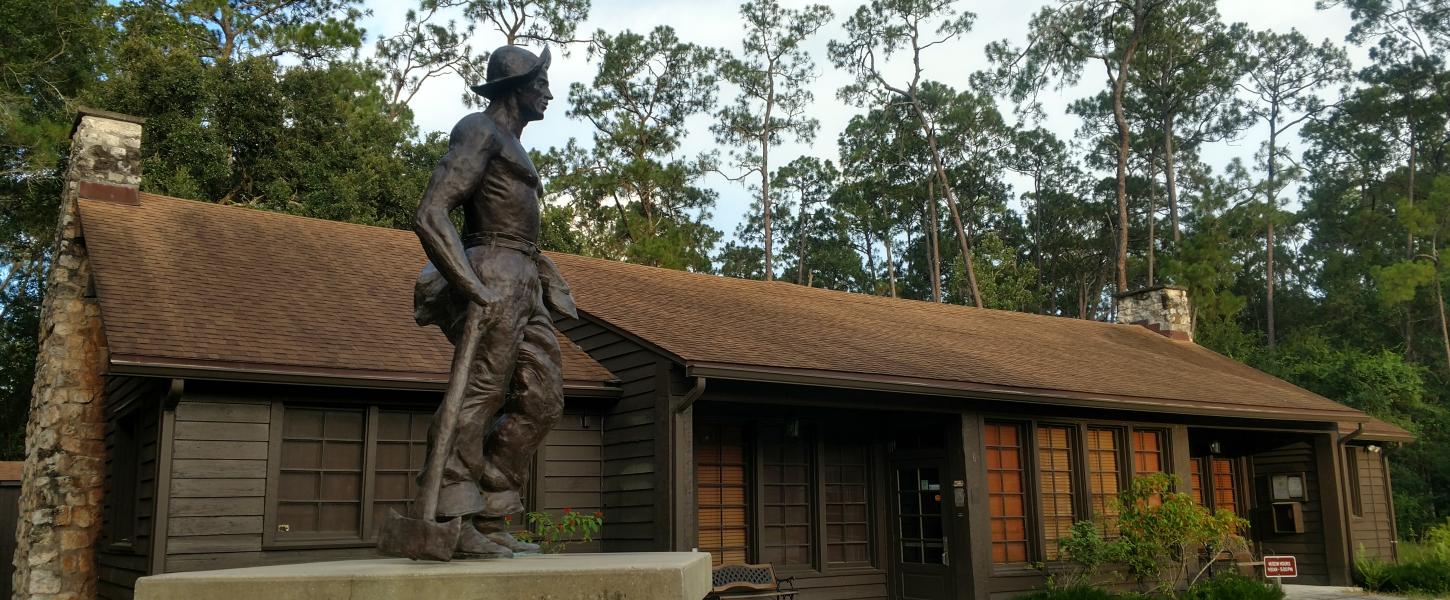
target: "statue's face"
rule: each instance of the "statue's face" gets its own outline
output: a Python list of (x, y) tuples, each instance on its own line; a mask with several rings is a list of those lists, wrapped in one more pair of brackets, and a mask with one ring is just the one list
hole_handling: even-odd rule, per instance
[(518, 90), (518, 105), (526, 121), (542, 120), (548, 104), (553, 97), (550, 91), (547, 71), (540, 74), (527, 84)]

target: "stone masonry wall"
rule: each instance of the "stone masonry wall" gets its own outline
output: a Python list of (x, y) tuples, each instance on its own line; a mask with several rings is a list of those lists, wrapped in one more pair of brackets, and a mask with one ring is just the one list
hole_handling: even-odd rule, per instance
[(94, 547), (100, 529), (104, 473), (104, 396), (107, 353), (98, 303), (92, 292), (91, 270), (82, 238), (77, 203), (82, 184), (103, 184), (103, 189), (134, 191), (140, 183), (140, 145), (142, 128), (138, 118), (83, 111), (72, 140), (69, 166), (43, 305), (37, 366), (26, 433), (26, 458), (22, 474), (13, 595), (16, 600), (90, 600), (96, 597), (96, 571)]
[(1156, 287), (1127, 293), (1119, 297), (1117, 320), (1120, 323), (1142, 325), (1169, 338), (1188, 340), (1192, 340), (1192, 313), (1186, 289), (1172, 287)]

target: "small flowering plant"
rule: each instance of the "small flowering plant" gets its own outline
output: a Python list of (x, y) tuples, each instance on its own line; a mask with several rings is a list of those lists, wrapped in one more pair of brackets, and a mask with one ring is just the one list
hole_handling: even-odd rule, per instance
[(571, 544), (589, 542), (597, 535), (603, 525), (603, 512), (587, 514), (565, 507), (557, 520), (544, 512), (529, 512), (526, 516), (528, 530), (516, 533), (517, 538), (540, 545), (541, 553), (561, 553)]

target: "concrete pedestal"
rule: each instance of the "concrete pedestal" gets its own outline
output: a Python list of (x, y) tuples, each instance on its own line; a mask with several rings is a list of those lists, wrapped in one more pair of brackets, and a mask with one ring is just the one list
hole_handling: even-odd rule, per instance
[(404, 559), (355, 560), (167, 574), (141, 578), (137, 583), (135, 600), (617, 600), (701, 600), (711, 589), (711, 562), (708, 553), (612, 553), (590, 554), (531, 555), (516, 558), (443, 563), (415, 562)]

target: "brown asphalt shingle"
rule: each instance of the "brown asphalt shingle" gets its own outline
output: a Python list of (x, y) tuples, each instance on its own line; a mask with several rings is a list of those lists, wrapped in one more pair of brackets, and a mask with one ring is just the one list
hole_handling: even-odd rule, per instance
[(1088, 398), (1103, 407), (1171, 409), (1251, 417), (1371, 424), (1381, 433), (1401, 435), (1403, 430), (1188, 342), (1175, 341), (1137, 326), (932, 303), (808, 288), (789, 283), (742, 280), (681, 272), (571, 255), (553, 255), (574, 290), (579, 308), (664, 350), (690, 365), (713, 364), (854, 378), (862, 375), (939, 387), (964, 386), (985, 387), (1035, 396)]
[[(570, 283), (581, 311), (644, 340), (688, 365), (807, 373), (846, 380), (872, 378), (937, 389), (994, 390), (1035, 398), (1070, 398), (1094, 406), (1342, 423), (1347, 432), (1363, 421), (1370, 433), (1392, 438), (1408, 437), (1400, 429), (1190, 343), (1170, 340), (1141, 327), (844, 293), (781, 283), (722, 278), (569, 255), (551, 254)], [(379, 378), (444, 380), (452, 349), (437, 329), (412, 323), (412, 282), (425, 259), (413, 233), (142, 194), (139, 206), (82, 200), (81, 211), (113, 359), (129, 357), (213, 362), (224, 368), (283, 366), (314, 370), (360, 372)], [(566, 379), (572, 384), (595, 385), (615, 378), (575, 345), (563, 339)]]
[[(419, 327), (412, 319), (412, 285), (425, 259), (414, 233), (284, 215), (265, 211), (141, 194), (139, 206), (82, 199), (82, 222), (102, 310), (102, 318), (113, 360), (195, 361), (219, 368), (360, 372), (382, 379), (445, 381), (453, 348), (436, 327)], [(613, 381), (615, 376), (562, 336), (566, 384), (594, 387)]]

